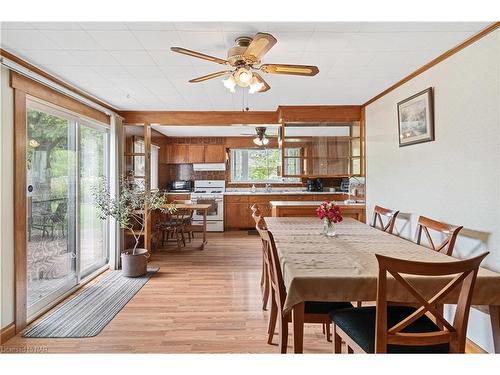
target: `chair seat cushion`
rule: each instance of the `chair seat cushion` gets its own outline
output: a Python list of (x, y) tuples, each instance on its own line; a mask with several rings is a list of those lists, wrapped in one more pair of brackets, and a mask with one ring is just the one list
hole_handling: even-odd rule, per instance
[[(331, 320), (340, 328), (367, 353), (375, 353), (375, 347), (376, 307), (370, 307), (352, 308), (340, 310), (335, 310), (330, 313)], [(438, 345), (420, 346), (392, 345), (387, 346), (387, 353), (449, 353), (449, 346), (447, 343)], [(431, 319), (424, 315), (403, 330), (401, 332), (413, 333), (435, 332), (440, 330)], [(389, 306), (387, 316), (388, 327), (391, 327), (398, 323), (415, 311), (415, 307), (405, 306)]]
[(329, 314), (332, 310), (351, 308), (354, 306), (349, 302), (326, 302), (306, 301), (304, 305), (304, 312), (311, 314)]

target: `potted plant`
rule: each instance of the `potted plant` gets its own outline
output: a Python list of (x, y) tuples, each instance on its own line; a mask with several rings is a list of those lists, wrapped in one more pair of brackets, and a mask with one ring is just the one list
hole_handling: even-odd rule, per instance
[(138, 183), (133, 178), (122, 177), (120, 193), (117, 197), (111, 197), (109, 185), (105, 179), (101, 178), (92, 188), (92, 192), (94, 196), (94, 203), (98, 209), (98, 214), (100, 219), (104, 220), (109, 217), (113, 217), (119, 224), (121, 228), (129, 231), (135, 239), (135, 243), (133, 249), (127, 249), (121, 253), (122, 275), (129, 277), (135, 277), (143, 275), (147, 272), (147, 260), (149, 256), (148, 250), (143, 248), (138, 248), (140, 239), (144, 234), (146, 221), (150, 216), (153, 210), (159, 210), (165, 213), (172, 213), (176, 211), (175, 205), (171, 204), (166, 204), (166, 200), (159, 191), (149, 192), (144, 191)]
[(329, 237), (334, 237), (336, 234), (335, 229), (333, 224), (341, 222), (343, 218), (340, 211), (340, 207), (336, 205), (334, 201), (329, 202), (325, 200), (316, 210), (317, 215), (323, 222), (323, 234)]

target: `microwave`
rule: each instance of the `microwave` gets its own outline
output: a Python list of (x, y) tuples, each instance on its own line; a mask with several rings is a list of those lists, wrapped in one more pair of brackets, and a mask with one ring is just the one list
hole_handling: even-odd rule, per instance
[(188, 192), (192, 191), (192, 181), (190, 180), (175, 180), (170, 183), (169, 190), (172, 191), (179, 191)]

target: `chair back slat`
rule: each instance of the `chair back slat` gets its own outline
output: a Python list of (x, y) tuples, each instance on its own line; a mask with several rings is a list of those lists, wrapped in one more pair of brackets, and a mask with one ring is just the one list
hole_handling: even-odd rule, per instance
[[(473, 290), (479, 266), (481, 262), (488, 253), (488, 252), (470, 259), (451, 262), (418, 262), (387, 257), (382, 255), (376, 254), (379, 267), (379, 272), (377, 288), (376, 327), (375, 353), (386, 353), (388, 344), (407, 345), (434, 345), (442, 343), (449, 343), (450, 352), (464, 352), (465, 348), (466, 332)], [(387, 279), (389, 273), (398, 284), (404, 287), (412, 296), (419, 307), (405, 318), (391, 327), (387, 327), (387, 307), (389, 302), (387, 296)], [(454, 276), (448, 283), (430, 298), (425, 297), (401, 275), (428, 276), (432, 277), (443, 276)], [(425, 315), (433, 316), (439, 324), (436, 332), (418, 333), (409, 333), (401, 331)], [(452, 325), (435, 306), (443, 304), (444, 300), (450, 293), (455, 292), (459, 287), (456, 314)]]
[[(456, 226), (442, 222), (437, 221), (423, 216), (420, 216), (417, 223), (417, 228), (416, 243), (421, 245), (422, 233), (424, 233), (427, 239), (429, 249), (431, 249), (445, 254), (451, 256), (459, 233), (463, 226)], [(445, 238), (443, 242), (436, 246), (431, 236), (429, 229), (442, 234)]]
[[(273, 235), (267, 228), (264, 220), (256, 221), (256, 228), (265, 244), (265, 255), (270, 266), (269, 274), (270, 276), (270, 282), (272, 286), (271, 290), (275, 293), (275, 300), (279, 311), (282, 311), (286, 297), (286, 289), (284, 283), (281, 267)], [(255, 212), (251, 215), (254, 216)]]
[[(400, 212), (392, 210), (379, 206), (375, 206), (374, 209), (372, 221), (371, 226), (377, 228), (388, 233), (392, 234), (397, 216)], [(382, 217), (386, 218), (387, 220), (386, 224), (383, 223)]]

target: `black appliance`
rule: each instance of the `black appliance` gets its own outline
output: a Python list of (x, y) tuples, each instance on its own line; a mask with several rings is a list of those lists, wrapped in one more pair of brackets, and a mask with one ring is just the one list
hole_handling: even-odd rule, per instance
[(323, 190), (323, 184), (320, 178), (316, 179), (308, 179), (307, 182), (307, 191), (314, 192), (322, 192)]
[(190, 180), (175, 180), (170, 183), (169, 190), (172, 192), (191, 192), (192, 190), (192, 181)]

